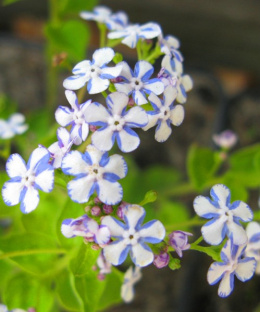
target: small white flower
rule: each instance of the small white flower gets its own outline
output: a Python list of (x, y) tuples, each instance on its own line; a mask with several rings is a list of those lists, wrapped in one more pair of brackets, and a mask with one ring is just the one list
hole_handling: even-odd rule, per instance
[(145, 215), (145, 211), (143, 207), (136, 205), (130, 205), (125, 208), (124, 215), (124, 223), (110, 216), (107, 216), (103, 218), (101, 223), (109, 228), (111, 235), (115, 240), (104, 247), (104, 255), (107, 261), (108, 261), (114, 265), (120, 265), (125, 261), (129, 251), (132, 260), (136, 266), (144, 267), (152, 263), (154, 259), (154, 255), (147, 243), (155, 244), (160, 242), (164, 239), (165, 233), (164, 227), (160, 221), (154, 220), (148, 222), (142, 226)]
[(92, 134), (92, 144), (102, 151), (109, 151), (112, 147), (116, 139), (120, 151), (126, 152), (130, 152), (134, 150), (139, 146), (140, 140), (137, 134), (131, 128), (140, 128), (146, 125), (148, 121), (147, 113), (140, 107), (134, 107), (127, 110), (128, 100), (129, 100), (128, 96), (123, 93), (115, 92), (106, 97), (107, 109), (102, 105), (95, 102), (90, 104), (86, 111), (86, 119), (89, 124), (102, 127), (100, 128)]
[(0, 138), (3, 139), (9, 139), (13, 137), (17, 134), (21, 134), (25, 132), (28, 128), (28, 125), (24, 123), (25, 121), (25, 116), (19, 113), (16, 113), (12, 115), (6, 120), (0, 119)]
[(211, 245), (217, 245), (221, 243), (226, 235), (230, 238), (231, 236), (235, 245), (244, 245), (247, 241), (247, 235), (243, 227), (239, 221), (247, 222), (251, 221), (253, 217), (253, 213), (248, 205), (241, 201), (236, 201), (231, 204), (230, 201), (231, 194), (229, 189), (223, 184), (217, 184), (211, 188), (210, 194), (212, 199), (202, 196), (197, 196), (194, 201), (194, 210), (201, 218), (212, 219), (204, 225), (203, 225), (201, 230), (204, 240)]
[(122, 42), (131, 48), (135, 48), (137, 43), (139, 39), (143, 40), (144, 39), (150, 39), (158, 37), (161, 33), (161, 28), (158, 24), (150, 22), (142, 25), (137, 24), (131, 25), (128, 26), (121, 30), (114, 31), (109, 33), (108, 36), (109, 39), (114, 39), (123, 38)]
[(232, 131), (230, 130), (226, 130), (220, 133), (221, 134), (216, 134), (212, 137), (215, 144), (220, 147), (225, 149), (229, 149), (233, 147), (237, 142), (238, 138), (236, 134)]
[(39, 197), (38, 190), (49, 193), (53, 189), (54, 181), (54, 172), (53, 167), (49, 164), (50, 154), (48, 150), (42, 146), (33, 151), (27, 164), (19, 154), (13, 154), (7, 159), (6, 168), (7, 173), (11, 179), (4, 184), (2, 191), (2, 195), (5, 203), (10, 206), (16, 205), (21, 202), (20, 208), (23, 213), (28, 213), (35, 209), (39, 202)]
[(120, 66), (122, 66), (122, 70), (119, 77), (123, 79), (123, 81), (119, 83), (115, 83), (115, 86), (118, 92), (123, 92), (128, 95), (133, 95), (134, 102), (138, 105), (149, 103), (146, 98), (146, 94), (150, 94), (153, 93), (157, 95), (161, 94), (164, 90), (164, 84), (160, 79), (156, 78), (150, 79), (154, 71), (153, 66), (148, 62), (144, 61), (140, 61), (135, 64), (134, 73), (126, 62), (117, 63)]
[(107, 28), (111, 30), (116, 30), (121, 29), (127, 26), (128, 21), (128, 17), (125, 12), (121, 11), (118, 12), (113, 14), (111, 10), (108, 7), (104, 6), (98, 6), (93, 9), (93, 12), (83, 11), (80, 14), (81, 17), (86, 20), (93, 20), (99, 23), (106, 24)]
[(189, 75), (183, 75), (183, 70), (182, 63), (172, 58), (168, 55), (165, 55), (163, 59), (161, 64), (162, 70), (163, 73), (160, 76), (162, 81), (165, 85), (166, 86), (171, 85), (176, 88), (177, 92), (176, 102), (183, 104), (187, 101), (187, 92), (191, 90), (193, 86), (193, 84), (192, 80)]
[(8, 312), (8, 310), (6, 306), (2, 304), (0, 304), (0, 312)]
[(68, 183), (68, 189), (69, 195), (73, 201), (80, 203), (86, 203), (92, 194), (96, 191), (99, 199), (104, 203), (111, 205), (117, 204), (122, 200), (123, 192), (121, 185), (116, 181), (125, 177), (127, 172), (127, 166), (123, 157), (119, 155), (113, 155), (109, 157), (107, 153), (101, 152), (90, 144), (87, 148), (85, 153), (83, 154), (78, 151), (70, 151), (63, 159), (61, 167), (64, 173), (66, 174), (75, 176), (75, 179)]
[(218, 295), (221, 297), (228, 297), (233, 290), (234, 286), (234, 278), (235, 274), (240, 281), (244, 282), (252, 278), (255, 272), (256, 262), (254, 258), (247, 257), (241, 258), (246, 247), (246, 244), (238, 246), (233, 244), (232, 237), (226, 243), (221, 252), (221, 256), (222, 262), (216, 262), (212, 263), (208, 271), (207, 278), (210, 285), (214, 285), (221, 280), (218, 290)]
[(154, 109), (153, 111), (148, 111), (147, 113), (149, 122), (143, 129), (145, 131), (157, 125), (155, 133), (155, 139), (159, 142), (163, 142), (168, 139), (172, 132), (171, 125), (178, 126), (183, 122), (185, 113), (182, 105), (173, 105), (176, 98), (177, 93), (175, 88), (171, 86), (167, 86), (164, 92), (164, 96), (163, 100), (162, 100), (152, 93), (148, 98), (152, 105)]
[(161, 49), (162, 52), (172, 58), (173, 56), (179, 62), (183, 62), (183, 58), (181, 53), (180, 53), (178, 49), (180, 48), (180, 43), (178, 39), (176, 37), (168, 35), (168, 36), (165, 37), (161, 36), (159, 38), (159, 42)]
[[(86, 108), (90, 105), (91, 101), (90, 99), (84, 103), (79, 105), (76, 93), (66, 89), (65, 94), (67, 99), (71, 106), (71, 109), (65, 106), (59, 106), (55, 113), (56, 120), (62, 127), (71, 126), (70, 133), (71, 138), (75, 145), (79, 145), (86, 140), (89, 133), (89, 126), (86, 120), (85, 115)], [(65, 141), (69, 138), (64, 134), (63, 130), (62, 134)]]
[(121, 70), (120, 66), (109, 67), (104, 66), (112, 60), (115, 55), (113, 49), (107, 47), (105, 48), (99, 49), (94, 52), (92, 61), (89, 60), (85, 60), (79, 63), (74, 67), (72, 71), (74, 76), (69, 77), (64, 80), (63, 85), (65, 89), (73, 90), (77, 90), (81, 88), (87, 83), (87, 89), (89, 94), (93, 94), (100, 93), (104, 91), (108, 88), (109, 84), (109, 79), (113, 79), (119, 76)]
[(134, 299), (134, 294), (135, 294), (134, 290), (134, 286), (142, 277), (141, 268), (136, 266), (133, 269), (133, 266), (130, 266), (128, 270), (126, 272), (124, 276), (124, 280), (121, 289), (121, 297), (124, 301), (125, 302), (129, 303), (130, 302)]
[(53, 143), (48, 149), (51, 154), (52, 161), (51, 162), (52, 166), (56, 169), (61, 167), (61, 163), (63, 158), (70, 150), (73, 144), (73, 139), (71, 139), (70, 133), (64, 128), (60, 127), (59, 129), (58, 127), (57, 134), (58, 142)]

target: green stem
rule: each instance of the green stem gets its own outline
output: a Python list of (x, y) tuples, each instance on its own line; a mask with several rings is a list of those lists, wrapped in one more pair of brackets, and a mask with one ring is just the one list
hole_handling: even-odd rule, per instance
[(77, 97), (79, 105), (81, 102), (82, 104), (85, 95), (87, 86), (85, 84), (85, 86), (81, 88), (78, 92)]
[(107, 46), (112, 48), (116, 46), (122, 42), (122, 38), (117, 39), (110, 40), (107, 42)]
[(202, 225), (206, 222), (205, 221), (201, 219), (197, 216), (195, 216), (191, 219), (183, 222), (176, 223), (170, 224), (172, 225), (165, 226), (166, 230), (170, 232), (174, 231), (175, 230), (180, 230), (185, 227), (201, 226)]
[(4, 142), (4, 146), (3, 150), (0, 150), (0, 157), (1, 157), (6, 160), (7, 160), (10, 155), (11, 151), (11, 140), (5, 140)]
[(142, 43), (140, 39), (137, 43), (136, 48), (138, 60), (142, 60), (142, 48), (141, 47)]
[(145, 57), (145, 61), (150, 62), (156, 59), (163, 54), (160, 50), (156, 47), (150, 55), (146, 58)]
[(98, 27), (100, 32), (100, 48), (102, 48), (106, 46), (106, 25), (101, 23), (98, 23)]
[(0, 260), (8, 258), (12, 258), (14, 257), (31, 255), (38, 254), (65, 254), (66, 252), (66, 250), (64, 249), (39, 249), (35, 250), (25, 250), (8, 252), (0, 255)]

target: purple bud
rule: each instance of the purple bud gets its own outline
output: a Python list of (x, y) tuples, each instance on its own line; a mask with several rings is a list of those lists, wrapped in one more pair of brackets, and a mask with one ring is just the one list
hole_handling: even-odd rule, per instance
[(89, 129), (91, 132), (95, 132), (97, 130), (97, 126), (91, 125), (89, 125)]
[(95, 197), (94, 200), (94, 202), (96, 205), (102, 203), (100, 199), (97, 197)]
[(164, 267), (168, 265), (169, 261), (170, 258), (168, 253), (166, 252), (162, 252), (158, 255), (156, 255), (155, 254), (153, 263), (158, 269), (159, 267), (159, 269)]
[(113, 207), (110, 205), (104, 204), (103, 206), (103, 210), (105, 214), (111, 214), (113, 211)]
[(98, 280), (103, 281), (105, 279), (105, 275), (100, 273), (97, 275)]
[(94, 206), (91, 208), (91, 212), (92, 216), (99, 216), (101, 213), (101, 208), (98, 206)]
[(91, 245), (91, 248), (94, 250), (99, 250), (100, 248), (101, 247), (97, 244), (95, 243)]
[(119, 77), (115, 77), (117, 78), (113, 78), (109, 80), (113, 83), (119, 83), (124, 81), (123, 78)]
[(128, 105), (129, 107), (133, 107), (135, 104), (134, 99), (133, 98), (129, 98)]
[(122, 220), (124, 219), (124, 215), (125, 209), (128, 204), (129, 203), (124, 202), (120, 202), (122, 203), (118, 206), (118, 208), (116, 212), (117, 216)]
[(218, 134), (214, 134), (212, 138), (215, 144), (220, 147), (226, 149), (231, 149), (237, 142), (238, 138), (236, 134), (232, 131), (230, 130), (226, 130)]
[(188, 242), (188, 236), (190, 236), (194, 235), (188, 232), (180, 231), (174, 231), (169, 234), (169, 243), (175, 250), (179, 257), (182, 257), (182, 251), (190, 248), (190, 244)]

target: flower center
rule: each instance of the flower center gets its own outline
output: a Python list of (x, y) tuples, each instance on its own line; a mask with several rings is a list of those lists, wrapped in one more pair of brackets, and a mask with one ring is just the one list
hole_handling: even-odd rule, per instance
[(166, 120), (168, 120), (170, 117), (170, 111), (169, 107), (162, 107), (160, 110), (161, 119)]
[(102, 167), (98, 166), (100, 165), (94, 164), (93, 165), (89, 167), (89, 174), (92, 176), (93, 180), (101, 180), (103, 177), (103, 171)]
[(114, 116), (109, 118), (108, 123), (110, 126), (113, 132), (114, 131), (121, 131), (125, 123), (125, 121), (123, 117), (118, 115), (114, 115)]
[(74, 119), (75, 124), (77, 124), (82, 125), (85, 121), (83, 115), (81, 111), (74, 111), (73, 119)]
[(23, 176), (22, 180), (22, 184), (26, 187), (28, 188), (29, 187), (33, 185), (35, 181), (35, 176), (32, 172), (28, 171), (27, 171), (25, 175)]
[(143, 85), (142, 81), (138, 78), (134, 78), (136, 77), (132, 78), (131, 85), (132, 89), (138, 90), (142, 89)]
[(98, 76), (99, 76), (100, 70), (100, 68), (99, 67), (95, 65), (91, 65), (90, 68), (90, 78), (94, 78)]
[(134, 230), (136, 229), (131, 228), (130, 229), (124, 232), (123, 237), (125, 240), (125, 244), (128, 245), (135, 245), (137, 244), (140, 237), (139, 233)]

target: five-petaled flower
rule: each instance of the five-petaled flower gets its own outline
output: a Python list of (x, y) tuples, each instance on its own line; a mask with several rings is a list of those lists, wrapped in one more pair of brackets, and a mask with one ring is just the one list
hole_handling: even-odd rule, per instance
[(146, 125), (148, 121), (147, 113), (140, 107), (134, 107), (127, 110), (128, 100), (128, 96), (120, 92), (115, 92), (106, 97), (107, 109), (102, 105), (96, 102), (90, 104), (86, 111), (86, 119), (89, 124), (101, 127), (92, 134), (92, 144), (102, 151), (109, 151), (112, 147), (116, 139), (116, 141), (121, 151), (126, 152), (130, 152), (136, 149), (140, 143), (139, 136), (131, 128), (140, 128)]
[(238, 140), (238, 136), (231, 130), (226, 130), (218, 134), (214, 134), (212, 138), (213, 138), (214, 143), (218, 146), (226, 150), (230, 149), (236, 144)]
[(135, 291), (134, 290), (134, 286), (141, 278), (142, 277), (141, 268), (136, 266), (133, 269), (133, 266), (130, 266), (126, 272), (124, 276), (124, 280), (122, 285), (121, 288), (121, 297), (124, 301), (128, 303), (132, 301), (134, 298)]
[(106, 259), (114, 265), (119, 265), (124, 262), (129, 252), (133, 262), (137, 266), (143, 267), (152, 263), (154, 259), (154, 255), (147, 243), (155, 244), (160, 242), (164, 239), (165, 233), (164, 227), (160, 221), (154, 220), (148, 222), (142, 226), (143, 221), (146, 214), (144, 208), (138, 205), (130, 205), (125, 208), (124, 215), (124, 223), (110, 216), (107, 216), (103, 218), (101, 223), (109, 228), (111, 235), (115, 240), (104, 247), (104, 255)]
[(181, 63), (174, 58), (174, 59), (169, 56), (170, 55), (165, 55), (163, 59), (161, 64), (162, 70), (160, 75), (159, 76), (164, 84), (166, 86), (170, 85), (176, 88), (177, 92), (176, 101), (179, 103), (185, 103), (187, 99), (187, 92), (191, 90), (193, 86), (193, 84), (192, 80), (189, 75), (183, 75), (183, 68), (182, 63)]
[(246, 231), (248, 238), (248, 243), (245, 251), (245, 255), (248, 257), (254, 257), (257, 263), (256, 272), (256, 274), (260, 274), (260, 224), (256, 222), (251, 222), (247, 225), (246, 230)]
[(155, 138), (158, 142), (162, 142), (166, 141), (169, 137), (172, 131), (171, 124), (178, 126), (183, 122), (184, 116), (184, 109), (182, 105), (173, 105), (176, 98), (177, 93), (175, 88), (171, 86), (167, 86), (164, 92), (164, 96), (163, 100), (153, 94), (149, 95), (149, 99), (154, 109), (153, 111), (148, 111), (147, 113), (149, 121), (147, 125), (143, 129), (145, 131), (157, 125), (155, 132)]
[(143, 61), (138, 61), (135, 66), (134, 73), (126, 62), (121, 62), (116, 66), (121, 66), (122, 70), (119, 77), (124, 81), (114, 84), (118, 92), (123, 92), (129, 96), (132, 94), (134, 101), (137, 105), (147, 104), (148, 102), (146, 98), (146, 94), (150, 95), (149, 94), (153, 93), (157, 95), (161, 94), (164, 90), (164, 85), (162, 81), (158, 78), (150, 79), (154, 71), (153, 66), (149, 62)]
[(97, 22), (102, 24), (106, 24), (107, 28), (110, 30), (115, 30), (122, 29), (127, 26), (128, 21), (128, 17), (125, 12), (121, 11), (114, 13), (107, 7), (105, 6), (96, 6), (93, 10), (93, 12), (83, 11), (80, 14), (81, 17), (86, 20), (93, 20)]
[(20, 201), (20, 208), (23, 213), (28, 213), (34, 210), (37, 206), (39, 202), (39, 198), (38, 189), (48, 193), (53, 189), (54, 181), (54, 172), (53, 167), (49, 164), (50, 154), (46, 148), (42, 147), (37, 147), (32, 153), (27, 164), (19, 154), (13, 154), (7, 159), (6, 168), (7, 173), (11, 179), (4, 184), (2, 191), (2, 195), (5, 203), (10, 206), (17, 205)]
[(159, 42), (161, 49), (162, 52), (167, 55), (171, 57), (170, 58), (174, 57), (178, 62), (183, 62), (183, 57), (179, 50), (180, 44), (179, 40), (175, 37), (170, 35), (168, 35), (164, 37), (162, 36), (159, 37)]
[(201, 217), (211, 220), (201, 227), (202, 235), (206, 242), (212, 245), (217, 245), (221, 243), (226, 235), (229, 237), (233, 236), (233, 241), (235, 245), (241, 245), (247, 243), (247, 234), (243, 227), (239, 221), (248, 222), (252, 220), (253, 214), (249, 206), (245, 203), (241, 201), (236, 201), (231, 204), (230, 201), (231, 194), (229, 189), (223, 184), (219, 184), (212, 187), (210, 193), (212, 200), (210, 198), (202, 196), (197, 196), (194, 201), (194, 208), (196, 213)]
[(221, 280), (218, 290), (218, 295), (221, 297), (228, 297), (233, 290), (234, 286), (234, 278), (235, 274), (240, 281), (244, 282), (250, 279), (254, 275), (256, 264), (256, 260), (252, 257), (246, 257), (242, 258), (246, 245), (242, 245), (238, 246), (233, 243), (232, 236), (226, 243), (221, 252), (221, 256), (222, 262), (216, 262), (212, 263), (208, 271), (207, 275), (207, 279), (210, 285), (214, 285)]
[(113, 49), (107, 47), (99, 49), (94, 52), (92, 61), (88, 60), (82, 61), (75, 66), (72, 71), (74, 75), (69, 77), (64, 80), (63, 84), (64, 88), (71, 90), (77, 90), (83, 87), (87, 82), (87, 89), (89, 94), (93, 94), (100, 93), (104, 91), (108, 88), (109, 84), (109, 79), (113, 79), (119, 76), (122, 68), (120, 66), (108, 67), (105, 65), (112, 60), (115, 55), (115, 53)]
[(71, 106), (71, 109), (65, 106), (59, 106), (55, 113), (56, 120), (60, 125), (64, 127), (71, 126), (70, 135), (75, 145), (80, 145), (84, 141), (85, 141), (89, 133), (89, 126), (86, 121), (85, 114), (86, 109), (91, 102), (91, 100), (89, 100), (84, 103), (79, 105), (78, 102), (77, 96), (74, 91), (66, 90), (65, 93), (67, 99)]
[(63, 157), (69, 152), (74, 142), (69, 132), (64, 128), (60, 127), (57, 131), (57, 135), (58, 141), (52, 144), (48, 147), (48, 149), (51, 155), (51, 162), (50, 162), (55, 169), (60, 168)]
[(108, 36), (109, 39), (116, 39), (123, 38), (122, 43), (126, 45), (131, 48), (135, 48), (139, 39), (143, 40), (146, 39), (150, 39), (158, 37), (161, 33), (161, 29), (159, 25), (155, 23), (150, 22), (142, 25), (136, 24), (130, 25), (126, 27), (121, 30), (117, 30), (109, 33)]
[(25, 132), (28, 128), (28, 125), (24, 123), (25, 121), (25, 116), (20, 113), (14, 113), (16, 114), (12, 114), (7, 120), (1, 119), (0, 120), (0, 138), (3, 139), (9, 139), (13, 137), (17, 134), (21, 134)]
[(66, 219), (62, 222), (61, 231), (64, 236), (68, 238), (71, 238), (77, 236), (81, 236), (87, 239), (87, 241), (93, 241), (99, 245), (103, 245), (108, 243), (110, 239), (110, 233), (109, 229), (105, 226), (103, 225), (99, 225), (95, 220), (90, 218), (86, 215), (83, 216), (76, 219)]
[(61, 167), (65, 174), (75, 176), (75, 179), (68, 183), (68, 193), (72, 200), (79, 203), (86, 203), (92, 194), (96, 191), (100, 200), (104, 203), (112, 205), (119, 203), (122, 199), (123, 191), (121, 185), (116, 181), (125, 177), (127, 172), (127, 165), (122, 156), (118, 155), (113, 155), (109, 157), (107, 153), (101, 152), (92, 145), (88, 145), (85, 153), (83, 154), (78, 151), (70, 151), (63, 159)]

